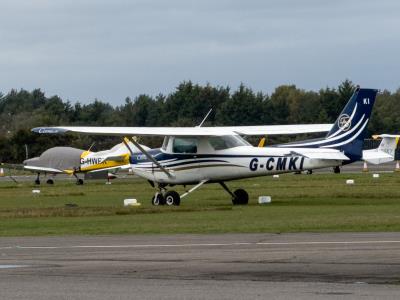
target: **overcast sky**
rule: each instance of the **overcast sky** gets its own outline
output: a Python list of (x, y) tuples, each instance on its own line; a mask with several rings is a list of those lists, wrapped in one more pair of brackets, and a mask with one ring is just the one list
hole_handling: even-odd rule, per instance
[(270, 93), (280, 84), (295, 84), (300, 88), (317, 90), (327, 86), (335, 87), (346, 78), (365, 87), (394, 90), (400, 87), (400, 1), (350, 0), (301, 0), (252, 1), (202, 0), (195, 1), (185, 0), (130, 1), (116, 0), (0, 0), (1, 7), (0, 28), (0, 92), (7, 93), (11, 88), (28, 89), (41, 88), (48, 96), (57, 94), (67, 101), (88, 103), (96, 98), (116, 104), (122, 104), (126, 96), (134, 97), (143, 93), (152, 95), (171, 93), (179, 83), (185, 80), (191, 80), (196, 83), (229, 86), (235, 89), (242, 82), (255, 90)]

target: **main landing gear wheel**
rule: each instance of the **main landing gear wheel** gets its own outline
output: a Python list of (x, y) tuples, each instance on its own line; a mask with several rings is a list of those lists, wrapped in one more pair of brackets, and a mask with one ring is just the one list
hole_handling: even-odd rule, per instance
[(77, 179), (76, 184), (77, 185), (83, 185), (84, 182), (83, 179)]
[(53, 179), (49, 179), (45, 182), (48, 184), (51, 185), (55, 184), (54, 183)]
[(40, 185), (41, 181), (40, 183), (40, 173), (37, 173), (37, 176), (34, 182), (36, 185)]
[(160, 194), (161, 193), (156, 193), (152, 198), (152, 205), (157, 206), (166, 204), (165, 203), (164, 197)]
[(333, 168), (333, 170), (335, 174), (339, 174), (341, 171), (339, 166), (337, 166)]
[(173, 205), (178, 206), (180, 205), (180, 196), (177, 192), (173, 191), (169, 191), (165, 193), (164, 197), (165, 201), (165, 204), (169, 206)]
[(247, 205), (249, 197), (247, 192), (243, 189), (238, 189), (233, 192), (234, 196), (232, 199), (233, 206), (234, 205)]

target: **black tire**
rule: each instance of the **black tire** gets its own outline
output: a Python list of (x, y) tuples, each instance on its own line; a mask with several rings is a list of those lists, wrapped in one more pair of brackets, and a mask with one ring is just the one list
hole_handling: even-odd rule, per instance
[(163, 198), (162, 194), (157, 193), (157, 194), (153, 196), (151, 201), (153, 206), (155, 206), (164, 205), (165, 203), (164, 196)]
[(76, 185), (83, 185), (84, 183), (83, 179), (78, 179), (77, 178)]
[(247, 205), (248, 203), (249, 197), (247, 192), (243, 189), (238, 189), (233, 192), (235, 196), (233, 197), (232, 201), (233, 205)]
[(180, 195), (175, 191), (169, 191), (164, 194), (165, 204), (169, 206), (173, 205), (178, 206), (180, 205)]
[(52, 179), (48, 179), (46, 182), (47, 184), (52, 185), (54, 184), (54, 180)]
[(313, 174), (313, 170), (307, 170), (307, 175), (312, 175)]
[(34, 183), (37, 185), (40, 185), (40, 180), (38, 179), (36, 179)]
[(333, 168), (333, 170), (335, 174), (339, 174), (341, 171), (339, 166), (337, 166)]

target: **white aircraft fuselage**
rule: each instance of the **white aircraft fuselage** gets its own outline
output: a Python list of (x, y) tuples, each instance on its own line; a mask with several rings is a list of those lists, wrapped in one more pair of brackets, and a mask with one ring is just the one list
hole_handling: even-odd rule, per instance
[[(169, 172), (171, 176), (164, 172), (152, 162), (147, 159), (142, 153), (136, 153), (131, 156), (131, 166), (136, 174), (151, 181), (166, 184), (190, 184), (197, 183), (204, 180), (208, 182), (215, 182), (232, 180), (241, 178), (245, 178), (295, 172), (342, 165), (342, 160), (337, 160), (311, 159), (304, 156), (296, 155), (301, 149), (297, 148), (255, 147), (250, 145), (238, 136), (224, 136), (225, 139), (233, 139), (238, 143), (243, 143), (231, 148), (220, 150), (215, 150), (212, 146), (208, 137), (187, 137), (187, 139), (195, 143), (196, 153), (177, 153), (173, 150), (176, 137), (168, 137), (164, 143), (164, 148), (154, 149), (148, 152)], [(222, 137), (213, 137), (215, 141)], [(289, 152), (294, 154), (287, 157)], [(311, 149), (306, 149), (308, 153)]]

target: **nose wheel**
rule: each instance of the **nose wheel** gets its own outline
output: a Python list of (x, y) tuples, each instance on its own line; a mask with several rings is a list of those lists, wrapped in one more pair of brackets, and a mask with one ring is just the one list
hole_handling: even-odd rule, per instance
[(179, 206), (180, 204), (180, 195), (175, 191), (167, 191), (164, 196), (166, 206), (167, 205), (172, 206), (172, 205)]
[(153, 196), (151, 201), (152, 205), (157, 206), (166, 204), (165, 203), (165, 202), (164, 198), (162, 194), (157, 192), (157, 193)]
[(40, 185), (41, 181), (40, 183), (40, 173), (37, 173), (37, 178), (36, 176), (35, 183), (36, 185)]
[(151, 201), (152, 205), (157, 206), (164, 205), (171, 206), (176, 205), (174, 206), (179, 206), (180, 204), (180, 195), (175, 191), (168, 191), (164, 193), (158, 192), (153, 196)]
[(83, 185), (84, 183), (83, 179), (81, 179), (75, 174), (77, 173), (73, 173), (73, 175), (76, 179), (76, 185)]

